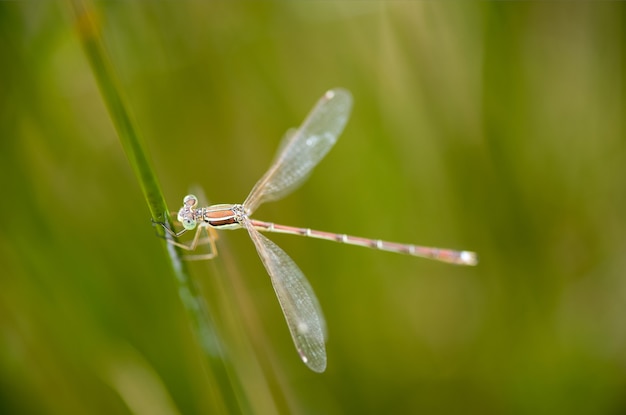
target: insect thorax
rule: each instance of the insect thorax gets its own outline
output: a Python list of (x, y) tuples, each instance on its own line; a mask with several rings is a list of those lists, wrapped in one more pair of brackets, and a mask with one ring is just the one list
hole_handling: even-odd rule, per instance
[(243, 206), (238, 204), (221, 204), (207, 207), (208, 208), (203, 208), (201, 214), (202, 220), (210, 226), (219, 229), (234, 229), (241, 228), (241, 222), (245, 215)]

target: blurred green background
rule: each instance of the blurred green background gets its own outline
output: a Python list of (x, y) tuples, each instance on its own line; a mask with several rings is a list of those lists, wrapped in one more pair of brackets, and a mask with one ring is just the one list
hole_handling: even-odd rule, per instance
[[(253, 413), (617, 414), (626, 412), (626, 218), (626, 100), (626, 10), (621, 2), (437, 2), (433, 1), (167, 2), (98, 2), (90, 6), (130, 110), (172, 211), (193, 184), (201, 185), (212, 203), (240, 203), (269, 164), (283, 132), (299, 124), (325, 90), (341, 85), (354, 93), (354, 110), (342, 138), (301, 189), (279, 202), (263, 206), (254, 217), (286, 224), (418, 244), (476, 250), (482, 262), (475, 268), (451, 266), (404, 256), (285, 235), (269, 235), (299, 264), (316, 291), (329, 325), (328, 370), (320, 375), (309, 371), (297, 356), (269, 280), (245, 231), (220, 233), (220, 260), (191, 266), (234, 368), (230, 378), (242, 385), (238, 399)], [(81, 45), (69, 2), (0, 2), (0, 259), (0, 414), (186, 414), (226, 412), (218, 379), (207, 367), (180, 300), (162, 240), (156, 237), (141, 189), (122, 148)]]

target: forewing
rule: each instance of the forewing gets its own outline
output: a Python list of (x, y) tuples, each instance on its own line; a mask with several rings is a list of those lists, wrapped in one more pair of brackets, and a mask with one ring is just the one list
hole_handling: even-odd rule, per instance
[(269, 275), (284, 315), (295, 346), (303, 362), (311, 369), (316, 372), (323, 372), (326, 367), (326, 354), (325, 347), (326, 333), (325, 322), (319, 304), (311, 287), (304, 275), (291, 258), (279, 247), (256, 230), (247, 219), (242, 225), (247, 229), (261, 259)]
[(246, 210), (249, 215), (262, 203), (279, 199), (283, 197), (294, 190), (304, 182), (312, 170), (322, 159), (334, 145), (343, 130), (348, 119), (352, 104), (351, 94), (345, 89), (334, 89), (329, 91), (321, 98), (305, 120), (301, 127), (293, 132), (289, 131), (281, 143), (278, 151), (270, 168), (261, 179), (257, 182), (244, 203)]

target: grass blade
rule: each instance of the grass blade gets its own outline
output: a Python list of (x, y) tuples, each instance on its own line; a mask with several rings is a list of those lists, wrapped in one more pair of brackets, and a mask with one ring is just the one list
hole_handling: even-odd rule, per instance
[[(76, 20), (77, 32), (97, 82), (98, 86), (115, 127), (122, 145), (140, 185), (154, 221), (164, 221), (169, 225), (171, 221), (165, 201), (157, 179), (142, 145), (131, 116), (125, 104), (122, 92), (104, 47), (96, 21), (97, 10), (80, 0), (72, 0), (72, 6)], [(222, 410), (229, 413), (247, 413), (251, 411), (242, 387), (226, 355), (225, 350), (215, 329), (215, 325), (203, 299), (192, 280), (182, 259), (180, 249), (168, 243), (166, 247), (179, 287), (179, 295), (187, 312), (192, 327), (206, 357), (209, 374), (215, 379), (223, 405)], [(164, 238), (173, 238), (169, 234)]]

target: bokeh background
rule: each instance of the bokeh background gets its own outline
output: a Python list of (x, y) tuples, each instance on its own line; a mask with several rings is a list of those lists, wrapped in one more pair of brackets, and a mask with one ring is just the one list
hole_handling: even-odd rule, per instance
[[(245, 231), (221, 233), (217, 263), (190, 266), (235, 369), (231, 374), (243, 387), (238, 398), (254, 413), (620, 414), (626, 412), (626, 153), (625, 132), (626, 10), (619, 2), (443, 2), (430, 1), (164, 2), (98, 2), (87, 6), (98, 25), (122, 91), (172, 211), (193, 184), (201, 186), (212, 203), (240, 203), (269, 164), (283, 132), (299, 124), (325, 90), (339, 85), (352, 91), (355, 102), (352, 116), (339, 142), (301, 189), (281, 201), (263, 206), (255, 217), (280, 223), (418, 244), (476, 250), (482, 262), (475, 268), (451, 266), (404, 256), (285, 235), (270, 236), (300, 265), (318, 295), (329, 326), (328, 370), (322, 375), (311, 372), (299, 361), (267, 276)], [(0, 412), (8, 414), (188, 414), (225, 412), (218, 381), (208, 369), (178, 293), (162, 240), (155, 236), (146, 202), (117, 136), (77, 34), (74, 14), (68, 2), (0, 2)]]

